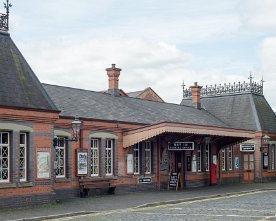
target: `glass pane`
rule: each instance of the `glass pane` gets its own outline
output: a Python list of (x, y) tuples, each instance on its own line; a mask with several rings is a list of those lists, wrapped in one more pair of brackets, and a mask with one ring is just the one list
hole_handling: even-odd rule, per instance
[(59, 140), (58, 138), (59, 142), (58, 146), (60, 147), (64, 147), (65, 146), (65, 142), (64, 138), (59, 138)]
[(8, 144), (8, 133), (2, 133), (2, 144)]
[(25, 144), (25, 134), (20, 134), (20, 144)]
[(247, 154), (243, 156), (244, 160), (244, 169), (246, 170), (250, 169), (248, 167), (248, 155)]
[(253, 170), (254, 168), (254, 162), (250, 162), (250, 170)]
[(64, 151), (66, 150), (62, 149), (56, 149), (56, 160), (57, 164), (56, 173), (57, 176), (63, 176), (65, 175), (64, 168), (65, 164)]

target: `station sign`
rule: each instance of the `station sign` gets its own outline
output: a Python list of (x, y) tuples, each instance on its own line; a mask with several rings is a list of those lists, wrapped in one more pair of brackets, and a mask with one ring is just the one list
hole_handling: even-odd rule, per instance
[(144, 177), (142, 178), (138, 178), (138, 182), (141, 183), (151, 183), (152, 181), (151, 177)]
[(172, 143), (169, 143), (168, 146), (168, 150), (194, 150), (194, 142), (176, 142)]
[(255, 144), (240, 144), (240, 151), (243, 152), (254, 152), (255, 150)]

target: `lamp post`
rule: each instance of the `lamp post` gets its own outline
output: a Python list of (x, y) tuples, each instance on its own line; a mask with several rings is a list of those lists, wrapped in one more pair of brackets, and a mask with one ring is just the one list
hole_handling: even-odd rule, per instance
[[(72, 126), (73, 137), (71, 138), (67, 138), (63, 140), (71, 142), (73, 141), (75, 142), (79, 141), (80, 137), (80, 131), (82, 122), (77, 118), (79, 117), (75, 117), (75, 119), (73, 120), (71, 124)], [(54, 137), (53, 142), (55, 147), (56, 145), (57, 147), (58, 143), (59, 138), (58, 137)]]
[(265, 143), (269, 148), (270, 137), (266, 134), (263, 138), (264, 145)]
[(267, 169), (269, 166), (269, 155), (268, 157), (269, 150), (269, 146), (270, 138), (266, 133), (265, 136), (263, 138), (263, 144), (266, 145), (268, 150), (265, 152), (263, 152), (263, 169)]
[(72, 141), (78, 141), (80, 137), (80, 135), (81, 123), (82, 123), (76, 116), (74, 120), (72, 123), (73, 136)]

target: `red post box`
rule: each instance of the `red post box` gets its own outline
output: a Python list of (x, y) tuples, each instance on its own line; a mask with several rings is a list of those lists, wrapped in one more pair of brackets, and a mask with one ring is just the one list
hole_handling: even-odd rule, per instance
[(217, 179), (216, 168), (216, 164), (212, 163), (210, 167), (210, 185), (216, 185), (217, 183)]

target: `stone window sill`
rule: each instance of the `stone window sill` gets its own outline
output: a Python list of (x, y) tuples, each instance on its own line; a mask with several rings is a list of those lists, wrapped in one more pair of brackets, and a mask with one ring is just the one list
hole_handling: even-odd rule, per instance
[(58, 183), (71, 182), (71, 179), (69, 178), (56, 178), (55, 182)]
[(16, 188), (16, 184), (10, 183), (0, 183), (0, 189), (12, 188)]
[(33, 183), (29, 182), (21, 182), (23, 183), (19, 183), (18, 186), (19, 187), (32, 187), (33, 185)]

